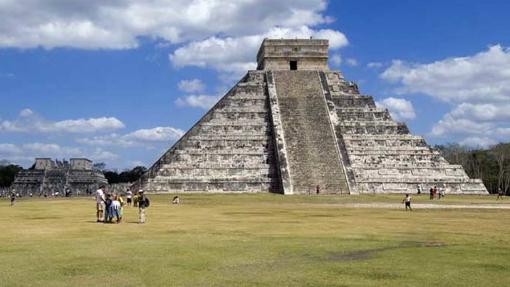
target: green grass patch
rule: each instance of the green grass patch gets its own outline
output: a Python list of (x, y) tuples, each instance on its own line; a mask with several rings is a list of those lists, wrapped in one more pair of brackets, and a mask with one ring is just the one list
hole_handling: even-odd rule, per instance
[[(12, 208), (6, 200), (0, 201), (0, 214), (3, 228), (0, 237), (0, 276), (1, 286), (254, 286), (510, 286), (510, 227), (510, 211), (501, 209), (418, 209), (411, 213), (401, 209), (355, 208), (340, 207), (342, 203), (401, 202), (401, 195), (362, 196), (285, 196), (269, 194), (207, 195), (181, 195), (183, 205), (170, 205), (171, 195), (150, 195), (152, 205), (147, 211), (147, 224), (137, 225), (137, 209), (125, 207), (124, 223), (118, 224), (95, 224), (95, 201), (88, 198), (66, 199), (22, 199)], [(510, 203), (506, 200), (497, 201), (492, 196), (448, 196), (435, 204), (469, 204)], [(416, 203), (429, 203), (428, 196), (413, 196)]]

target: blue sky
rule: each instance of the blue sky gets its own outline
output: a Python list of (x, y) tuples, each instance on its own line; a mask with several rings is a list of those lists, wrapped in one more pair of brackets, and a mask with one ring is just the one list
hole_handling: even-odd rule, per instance
[(423, 135), (430, 144), (456, 142), (472, 146), (486, 146), (510, 139), (510, 45), (508, 12), (510, 7), (509, 1), (304, 1), (151, 1), (69, 1), (0, 1), (0, 158), (26, 166), (30, 165), (36, 156), (66, 157), (83, 156), (106, 163), (108, 167), (121, 169), (140, 164), (149, 166), (204, 114), (209, 107), (249, 69), (253, 69), (258, 46), (264, 37), (327, 37), (331, 40), (330, 68), (342, 71), (345, 77), (358, 83), (363, 94), (373, 95), (380, 106), (388, 108), (394, 117), (407, 123), (414, 134)]

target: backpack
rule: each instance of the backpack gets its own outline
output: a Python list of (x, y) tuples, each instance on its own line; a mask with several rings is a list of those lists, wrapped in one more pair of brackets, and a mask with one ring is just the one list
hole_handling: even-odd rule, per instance
[(150, 202), (149, 198), (145, 198), (145, 208), (148, 208), (150, 206)]

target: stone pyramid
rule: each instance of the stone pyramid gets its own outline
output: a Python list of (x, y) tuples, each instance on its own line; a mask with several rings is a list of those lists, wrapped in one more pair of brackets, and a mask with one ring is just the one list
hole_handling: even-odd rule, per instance
[(264, 39), (257, 56), (258, 69), (249, 72), (178, 141), (155, 162), (134, 186), (150, 192), (270, 192), (286, 194), (302, 194), (315, 193), (317, 189), (323, 194), (394, 193), (415, 192), (420, 184), (425, 192), (431, 186), (443, 187), (449, 193), (487, 194), (486, 189), (481, 180), (469, 178), (461, 166), (449, 164), (438, 152), (430, 148), (421, 136), (411, 135), (406, 125), (393, 120), (387, 110), (376, 107), (372, 97), (360, 94), (355, 83), (345, 80), (341, 72), (328, 70), (328, 41), (313, 39)]

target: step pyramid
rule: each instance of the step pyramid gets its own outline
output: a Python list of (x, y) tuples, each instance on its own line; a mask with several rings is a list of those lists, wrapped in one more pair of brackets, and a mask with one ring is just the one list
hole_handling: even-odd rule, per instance
[(395, 193), (416, 192), (418, 186), (425, 190), (432, 186), (444, 188), (447, 193), (487, 194), (487, 190), (480, 179), (470, 179), (461, 166), (449, 164), (438, 152), (430, 148), (421, 136), (412, 135), (405, 124), (394, 121), (388, 111), (377, 107), (372, 97), (360, 94), (356, 84), (346, 80), (340, 72), (328, 70), (328, 41), (315, 39), (264, 39), (257, 56), (258, 68), (249, 72), (178, 141), (156, 161), (134, 186), (150, 192), (214, 192), (223, 193), (250, 192), (270, 192), (286, 194), (306, 194), (319, 192), (324, 194)]

